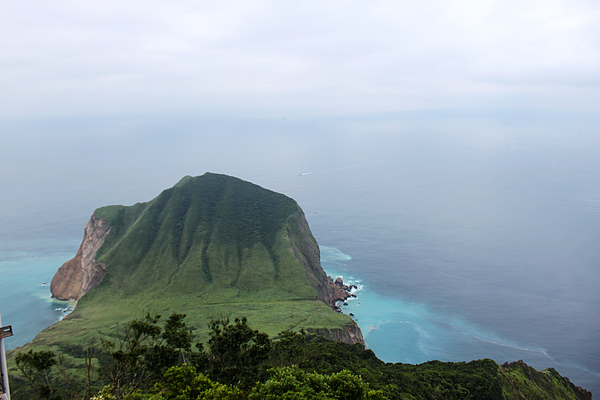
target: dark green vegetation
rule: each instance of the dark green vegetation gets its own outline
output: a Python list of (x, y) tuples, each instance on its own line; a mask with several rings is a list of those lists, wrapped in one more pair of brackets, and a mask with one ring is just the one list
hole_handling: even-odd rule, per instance
[(21, 375), (14, 379), (17, 389), (13, 391), (13, 398), (42, 399), (92, 399), (100, 387), (106, 384), (101, 392), (105, 399), (167, 399), (226, 398), (239, 399), (284, 398), (287, 391), (302, 396), (293, 398), (378, 399), (385, 397), (370, 389), (361, 378), (346, 371), (327, 375), (306, 372), (298, 368), (271, 368), (277, 365), (288, 365), (294, 360), (301, 361), (305, 358), (307, 342), (305, 331), (296, 332), (286, 331), (273, 342), (265, 333), (249, 328), (246, 317), (232, 322), (225, 316), (209, 322), (209, 337), (206, 350), (201, 342), (192, 347), (192, 334), (184, 320), (185, 314), (172, 314), (161, 327), (159, 315), (148, 315), (144, 318), (127, 323), (119, 336), (113, 340), (102, 340), (100, 346), (86, 349), (86, 364), (80, 369), (66, 369), (63, 358), (50, 351), (25, 351), (14, 357)]
[[(73, 372), (60, 369), (61, 362), (53, 353), (45, 351), (21, 353), (17, 359), (24, 380), (30, 384), (29, 388), (22, 386), (15, 393), (14, 399), (115, 399), (140, 400), (229, 399), (233, 400), (284, 399), (380, 400), (389, 399), (555, 399), (590, 399), (592, 395), (577, 388), (553, 370), (537, 371), (521, 362), (500, 366), (491, 360), (480, 360), (467, 363), (446, 363), (434, 361), (418, 365), (384, 363), (361, 345), (330, 341), (318, 336), (309, 336), (303, 331), (295, 332), (285, 331), (272, 341), (265, 333), (250, 328), (245, 318), (232, 321), (222, 317), (210, 322), (207, 346), (200, 344), (192, 345), (193, 340), (182, 314), (172, 314), (162, 327), (159, 323), (159, 316), (150, 316), (127, 323), (121, 336), (110, 342), (103, 342), (101, 346), (88, 354), (96, 354), (97, 361), (81, 369), (78, 376), (92, 376), (97, 382), (93, 388), (86, 384), (90, 380), (80, 379), (83, 383), (74, 383)], [(107, 384), (98, 396), (99, 385)]]

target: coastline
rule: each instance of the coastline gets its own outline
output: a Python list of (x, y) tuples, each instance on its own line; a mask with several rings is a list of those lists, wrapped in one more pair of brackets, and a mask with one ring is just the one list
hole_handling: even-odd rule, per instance
[(0, 273), (2, 273), (2, 289), (0, 293), (0, 304), (5, 305), (2, 309), (3, 321), (8, 325), (12, 325), (14, 336), (5, 339), (6, 350), (11, 350), (30, 342), (40, 332), (57, 322), (65, 316), (64, 308), (72, 308), (71, 304), (51, 297), (49, 284), (43, 284), (50, 281), (58, 265), (62, 263), (69, 253), (65, 251), (58, 251), (48, 250), (35, 252), (27, 251), (8, 253), (4, 253), (5, 257), (0, 263)]
[(376, 289), (352, 274), (346, 264), (353, 260), (348, 254), (342, 261), (337, 249), (329, 250), (325, 248), (322, 264), (324, 269), (329, 276), (340, 276), (346, 285), (356, 285), (353, 294), (357, 297), (350, 297), (338, 304), (340, 312), (350, 316), (362, 331), (366, 347), (374, 352), (383, 362), (414, 364), (419, 364), (434, 360), (453, 362), (459, 362), (490, 358), (500, 365), (521, 360), (537, 370), (554, 368), (564, 377), (568, 377), (574, 384), (592, 392), (600, 374), (581, 365), (555, 359), (549, 350), (530, 344), (519, 343), (478, 326), (466, 320), (459, 315), (449, 315), (436, 310), (424, 304), (412, 303), (398, 298), (386, 297), (377, 293)]

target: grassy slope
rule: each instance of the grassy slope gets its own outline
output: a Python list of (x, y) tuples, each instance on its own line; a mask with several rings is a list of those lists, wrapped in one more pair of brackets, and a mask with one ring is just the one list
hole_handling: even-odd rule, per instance
[(306, 328), (340, 328), (351, 323), (350, 317), (334, 312), (318, 298), (317, 292), (309, 282), (306, 269), (291, 251), (291, 241), (301, 249), (306, 238), (301, 237), (297, 228), (297, 220), (304, 215), (294, 200), (235, 178), (214, 174), (206, 174), (200, 177), (185, 177), (175, 187), (166, 190), (150, 202), (137, 204), (132, 207), (112, 206), (96, 209), (95, 217), (110, 220), (111, 232), (97, 255), (97, 261), (104, 261), (109, 268), (102, 282), (80, 300), (75, 311), (62, 321), (40, 333), (33, 343), (38, 346), (53, 346), (86, 345), (90, 338), (115, 335), (118, 324), (154, 311), (165, 316), (174, 312), (185, 313), (199, 340), (205, 340), (208, 320), (220, 315), (247, 316), (254, 327), (274, 336), (283, 330)]

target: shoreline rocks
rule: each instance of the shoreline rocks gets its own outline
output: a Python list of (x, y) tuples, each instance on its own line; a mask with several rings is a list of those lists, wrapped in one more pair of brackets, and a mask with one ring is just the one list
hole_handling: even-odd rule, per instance
[(351, 292), (358, 287), (355, 285), (347, 285), (343, 283), (343, 278), (339, 277), (334, 281), (332, 277), (328, 276), (328, 281), (329, 285), (333, 288), (332, 292), (333, 292), (331, 303), (331, 307), (338, 312), (342, 312), (337, 302), (345, 302), (349, 298), (357, 297)]

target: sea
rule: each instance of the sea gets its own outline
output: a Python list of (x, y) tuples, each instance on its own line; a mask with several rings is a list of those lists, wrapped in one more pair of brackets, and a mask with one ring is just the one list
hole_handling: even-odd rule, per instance
[(4, 341), (9, 350), (29, 342), (42, 330), (66, 316), (74, 304), (50, 299), (49, 282), (60, 265), (75, 255), (82, 238), (84, 225), (96, 208), (111, 204), (129, 205), (150, 200), (184, 176), (212, 172), (232, 175), (294, 198), (303, 209), (320, 248), (323, 268), (333, 277), (355, 285), (356, 297), (341, 305), (344, 312), (353, 316), (363, 333), (367, 346), (386, 362), (421, 363), (431, 360), (462, 361), (490, 358), (500, 363), (522, 360), (537, 369), (554, 368), (577, 385), (600, 395), (600, 118), (586, 114), (501, 113), (483, 115), (442, 111), (308, 120), (277, 115), (271, 119), (206, 119), (175, 115), (169, 116), (18, 120), (4, 120), (0, 132), (0, 311), (3, 325), (11, 325), (15, 335)]

